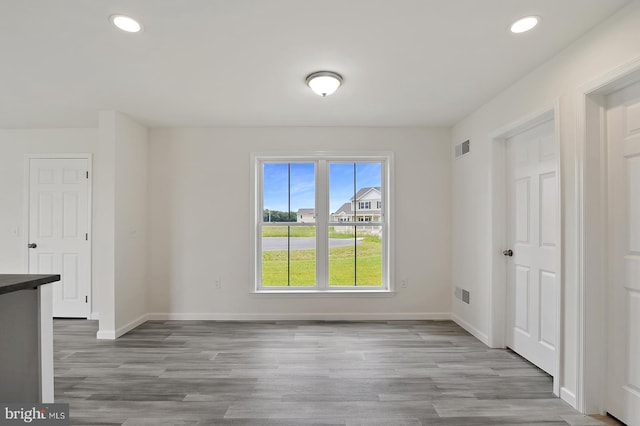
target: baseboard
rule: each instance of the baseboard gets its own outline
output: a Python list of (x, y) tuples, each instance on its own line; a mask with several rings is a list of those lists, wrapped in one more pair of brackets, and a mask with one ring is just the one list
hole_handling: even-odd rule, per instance
[(486, 345), (490, 347), (488, 335), (481, 332), (477, 329), (467, 322), (463, 320), (457, 315), (452, 313), (451, 315), (451, 319), (471, 334), (479, 340)]
[(115, 330), (99, 330), (95, 338), (103, 340), (114, 340), (125, 334), (149, 320), (204, 320), (227, 321), (277, 321), (298, 320), (343, 321), (400, 321), (423, 320), (451, 320), (451, 313), (389, 313), (381, 314), (359, 313), (325, 313), (263, 314), (243, 313), (239, 314), (233, 313), (148, 313)]
[(101, 340), (115, 340), (116, 338), (116, 334), (115, 330), (99, 330), (96, 335), (96, 339)]
[(143, 314), (138, 318), (132, 321), (117, 329), (116, 328), (115, 334), (116, 338), (117, 338), (127, 333), (135, 328), (139, 326), (148, 320), (148, 314)]
[(147, 315), (147, 320), (206, 320), (229, 321), (275, 321), (298, 320), (351, 321), (385, 321), (402, 320), (406, 321), (411, 320), (450, 320), (452, 316), (448, 313), (387, 313), (383, 314), (361, 313), (299, 313), (285, 314), (281, 313), (271, 314), (237, 313), (151, 313)]
[(560, 392), (560, 397), (562, 400), (566, 402), (574, 408), (578, 407), (577, 406), (576, 395), (565, 387), (561, 387)]
[(100, 340), (114, 340), (130, 331), (139, 326), (148, 320), (148, 314), (144, 314), (136, 319), (115, 330), (99, 330), (96, 335), (96, 338)]

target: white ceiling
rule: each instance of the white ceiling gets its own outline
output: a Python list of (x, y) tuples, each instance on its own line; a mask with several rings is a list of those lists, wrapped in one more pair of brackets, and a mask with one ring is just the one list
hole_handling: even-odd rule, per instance
[[(99, 110), (112, 109), (124, 112), (152, 127), (185, 126), (446, 126), (456, 122), (629, 2), (626, 0), (149, 0), (0, 0), (0, 128), (95, 127)], [(334, 95), (322, 99), (304, 85), (306, 75), (317, 70), (332, 70), (343, 74), (344, 84)], [(116, 12), (139, 18), (145, 30), (138, 34), (123, 33), (111, 25), (107, 18)], [(530, 33), (515, 36), (507, 30), (513, 19), (530, 14), (541, 15), (542, 23)]]

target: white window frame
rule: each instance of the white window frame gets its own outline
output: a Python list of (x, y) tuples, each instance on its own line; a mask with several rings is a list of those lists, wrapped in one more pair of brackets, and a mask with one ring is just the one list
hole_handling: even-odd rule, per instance
[[(347, 153), (343, 152), (305, 152), (301, 153), (251, 153), (250, 224), (251, 228), (250, 283), (250, 291), (259, 294), (267, 294), (302, 293), (306, 294), (383, 293), (393, 293), (394, 288), (392, 280), (394, 268), (393, 249), (393, 193), (391, 183), (393, 179), (393, 153), (388, 152)], [(312, 225), (316, 227), (316, 287), (288, 286), (261, 286), (261, 233), (263, 222), (262, 165), (269, 162), (315, 163), (316, 185), (316, 223), (299, 225)], [(382, 167), (381, 186), (384, 208), (381, 212), (381, 220), (379, 224), (382, 228), (382, 286), (351, 286), (347, 287), (329, 286), (328, 279), (328, 230), (330, 226), (346, 224), (338, 220), (332, 222), (329, 208), (329, 179), (328, 164), (335, 162), (361, 163), (370, 162), (380, 162)], [(372, 222), (357, 222), (350, 221), (349, 226), (371, 226)]]

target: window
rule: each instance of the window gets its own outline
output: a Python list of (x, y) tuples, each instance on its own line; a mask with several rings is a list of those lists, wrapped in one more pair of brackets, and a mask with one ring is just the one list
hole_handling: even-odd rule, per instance
[[(389, 195), (390, 155), (334, 157), (324, 153), (318, 156), (279, 157), (254, 155), (255, 175), (253, 192), (254, 226), (254, 249), (253, 266), (256, 292), (288, 291), (319, 292), (344, 291), (388, 291), (390, 271), (389, 256)], [(387, 210), (371, 213), (372, 199), (386, 200)]]
[(381, 201), (377, 201), (377, 209), (381, 209), (382, 207), (382, 203)]

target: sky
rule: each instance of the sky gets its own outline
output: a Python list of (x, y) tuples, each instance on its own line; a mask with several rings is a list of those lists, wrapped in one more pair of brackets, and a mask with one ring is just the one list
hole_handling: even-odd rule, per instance
[[(287, 211), (288, 198), (290, 193), (291, 211), (295, 212), (301, 208), (315, 208), (315, 163), (264, 163), (263, 178), (264, 209), (283, 211)], [(354, 173), (355, 175), (355, 192), (364, 187), (381, 186), (381, 163), (355, 163), (355, 171), (353, 163), (329, 163), (329, 181), (330, 213), (334, 212), (343, 204), (350, 201), (354, 194)], [(290, 192), (289, 189), (289, 176), (290, 178)]]

